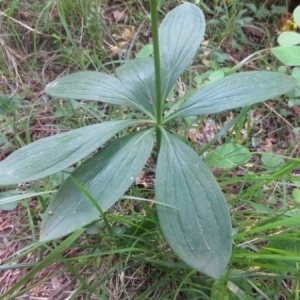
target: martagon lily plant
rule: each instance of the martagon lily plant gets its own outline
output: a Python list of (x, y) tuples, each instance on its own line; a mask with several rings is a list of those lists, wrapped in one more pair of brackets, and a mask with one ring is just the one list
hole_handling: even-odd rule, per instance
[[(16, 151), (0, 163), (0, 185), (4, 186), (36, 180), (60, 171), (90, 155), (98, 150), (94, 155), (83, 162), (61, 186), (52, 199), (43, 217), (41, 228), (40, 241), (44, 242), (63, 237), (95, 221), (119, 199), (134, 182), (151, 154), (155, 141), (158, 154), (155, 183), (156, 207), (161, 229), (167, 241), (179, 258), (192, 268), (214, 278), (219, 278), (225, 271), (231, 254), (232, 242), (232, 232), (230, 214), (223, 194), (210, 170), (202, 159), (176, 135), (170, 132), (172, 124), (171, 120), (197, 115), (211, 114), (230, 109), (251, 105), (278, 96), (295, 88), (295, 80), (288, 75), (264, 71), (240, 72), (208, 85), (196, 92), (182, 104), (174, 103), (175, 107), (167, 112), (165, 99), (174, 88), (178, 79), (193, 60), (204, 36), (205, 28), (205, 21), (203, 13), (196, 5), (185, 3), (179, 6), (166, 15), (158, 30), (156, 1), (151, 1), (151, 13), (153, 37), (154, 57), (135, 59), (127, 62), (116, 70), (116, 77), (95, 71), (80, 72), (62, 77), (47, 85), (45, 91), (50, 95), (57, 98), (98, 101), (131, 108), (135, 115), (135, 119), (117, 120), (88, 126), (39, 140)], [(106, 145), (117, 133), (128, 127), (132, 128), (133, 133), (118, 139)], [(142, 126), (143, 130), (133, 130)]]

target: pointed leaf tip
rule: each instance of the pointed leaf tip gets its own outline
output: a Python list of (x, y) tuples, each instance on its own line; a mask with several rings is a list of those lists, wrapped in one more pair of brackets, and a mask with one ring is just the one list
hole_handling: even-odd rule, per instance
[(131, 107), (137, 109), (147, 112), (147, 108), (144, 107), (144, 103), (135, 98), (121, 81), (115, 77), (104, 73), (93, 71), (82, 71), (59, 78), (47, 85), (45, 89), (45, 92), (54, 97), (67, 99), (86, 100), (98, 101), (113, 104)]
[(159, 39), (162, 86), (163, 90), (162, 95), (166, 97), (179, 77), (186, 69), (194, 57), (204, 36), (205, 28), (205, 19), (202, 11), (195, 4), (185, 3), (170, 11), (164, 19), (159, 29)]
[(296, 85), (295, 79), (291, 76), (277, 72), (265, 71), (252, 71), (248, 72), (242, 72), (231, 75), (210, 84), (199, 90), (188, 99), (185, 102), (180, 109), (173, 114), (173, 118), (183, 117), (197, 115), (211, 114), (223, 111), (251, 105), (277, 97), (292, 90)]
[(72, 179), (73, 177), (98, 203), (103, 212), (110, 208), (124, 193), (131, 185), (143, 167), (151, 152), (153, 140), (153, 133), (152, 129), (147, 129), (124, 137), (110, 144), (102, 149), (92, 157), (79, 166), (63, 184), (52, 199), (42, 220), (40, 241), (47, 241), (60, 238), (90, 223), (99, 217), (99, 213), (97, 209), (79, 189)]
[(122, 120), (118, 121), (110, 121), (99, 124), (91, 125), (64, 133), (41, 139), (33, 143), (27, 145), (14, 152), (0, 163), (0, 186), (12, 185), (22, 182), (26, 182), (42, 178), (55, 173), (66, 168), (71, 165), (79, 161), (94, 151), (118, 132), (125, 128), (135, 124), (135, 120)]
[(155, 184), (156, 188), (157, 208), (160, 224), (163, 232), (169, 244), (176, 254), (186, 263), (191, 267), (213, 278), (218, 278), (222, 275), (226, 268), (231, 254), (232, 240), (231, 235), (231, 222), (228, 208), (224, 197), (210, 170), (195, 152), (173, 135), (164, 133), (158, 159), (156, 179)]

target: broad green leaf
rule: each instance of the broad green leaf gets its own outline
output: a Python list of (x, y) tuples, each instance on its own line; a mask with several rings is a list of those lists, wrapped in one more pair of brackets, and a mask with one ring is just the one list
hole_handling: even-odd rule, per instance
[(217, 70), (215, 71), (214, 71), (210, 74), (208, 78), (210, 82), (213, 82), (221, 79), (225, 77), (225, 75), (223, 71), (221, 70)]
[(294, 10), (293, 15), (294, 20), (299, 27), (300, 25), (300, 6), (299, 6)]
[(128, 61), (128, 62), (116, 70), (116, 75), (133, 95), (143, 104), (143, 107), (147, 109), (147, 111), (151, 112), (154, 110), (152, 105), (155, 100), (156, 95), (155, 91), (154, 68), (154, 63), (153, 58), (147, 57)]
[[(299, 88), (300, 86), (300, 68), (298, 67), (294, 67), (292, 71), (292, 74), (291, 75), (296, 79), (297, 85)], [(297, 96), (299, 96), (298, 94)]]
[(278, 42), (280, 46), (292, 46), (296, 45), (300, 43), (300, 34), (299, 34), (295, 32), (282, 32), (278, 38)]
[(273, 152), (267, 152), (263, 154), (262, 153), (261, 159), (263, 164), (268, 168), (275, 168), (284, 163), (284, 161), (282, 157), (280, 155), (272, 153)]
[(194, 94), (184, 103), (182, 107), (171, 116), (172, 118), (183, 117), (194, 115), (199, 115), (210, 114), (245, 106), (249, 106), (256, 103), (271, 99), (287, 92), (293, 89), (296, 84), (295, 79), (287, 75), (274, 72), (262, 71), (253, 71), (251, 72), (243, 72), (234, 74), (210, 84), (201, 89)]
[(231, 169), (236, 167), (247, 162), (248, 162), (251, 157), (251, 154), (249, 150), (243, 146), (235, 143), (228, 143), (223, 145), (219, 146), (213, 150), (207, 155), (205, 159), (208, 165), (220, 168), (227, 169)]
[(160, 56), (161, 70), (162, 92), (162, 96), (166, 98), (178, 78), (186, 69), (194, 57), (199, 47), (204, 35), (205, 29), (205, 20), (202, 11), (195, 5), (188, 3), (184, 3), (171, 11), (164, 19), (159, 29), (159, 38)]
[(106, 74), (94, 71), (85, 71), (76, 73), (62, 77), (48, 84), (45, 89), (45, 92), (54, 97), (61, 98), (81, 100), (88, 100), (99, 101), (119, 105), (126, 106), (141, 110), (148, 113), (145, 109), (142, 102), (138, 99), (135, 98), (121, 81), (114, 77)]
[(0, 163), (0, 186), (16, 184), (22, 182), (35, 180), (49, 175), (64, 169), (74, 163), (80, 160), (101, 146), (118, 132), (127, 127), (136, 123), (134, 120), (122, 120), (120, 121), (112, 121), (88, 126), (68, 132), (45, 138), (25, 146), (14, 152)]
[(143, 46), (141, 50), (136, 54), (136, 58), (141, 58), (151, 56), (149, 55), (153, 54), (153, 44), (148, 44), (144, 46)]
[(46, 241), (62, 237), (90, 223), (99, 217), (99, 213), (97, 209), (76, 186), (73, 179), (80, 183), (85, 190), (96, 200), (103, 212), (110, 208), (124, 193), (131, 185), (143, 167), (151, 152), (153, 139), (152, 135), (154, 131), (149, 130), (138, 132), (119, 139), (105, 147), (75, 170), (67, 180), (63, 184), (51, 201), (45, 214), (42, 222), (40, 240)]
[(157, 208), (160, 224), (163, 232), (169, 244), (176, 254), (186, 263), (191, 267), (201, 272), (214, 278), (219, 278), (225, 270), (230, 257), (232, 244), (231, 231), (231, 221), (226, 201), (221, 191), (210, 170), (196, 153), (176, 137), (164, 132), (158, 159), (155, 185), (156, 189)]
[(290, 46), (288, 47), (276, 47), (271, 49), (272, 52), (276, 57), (279, 60), (284, 64), (288, 66), (296, 66), (300, 65), (300, 46)]
[(10, 201), (10, 202), (2, 204), (0, 202), (0, 210), (7, 211), (11, 211), (15, 209), (18, 205), (18, 201)]

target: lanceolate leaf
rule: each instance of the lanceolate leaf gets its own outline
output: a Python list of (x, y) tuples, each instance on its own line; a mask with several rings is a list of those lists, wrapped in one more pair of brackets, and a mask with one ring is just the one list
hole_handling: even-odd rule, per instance
[(260, 71), (254, 71), (250, 72), (243, 72), (234, 74), (206, 86), (198, 91), (186, 101), (180, 109), (171, 116), (173, 118), (216, 113), (222, 111), (250, 105), (267, 100), (285, 93), (293, 89), (296, 85), (295, 80), (290, 76), (274, 72)]
[(195, 55), (197, 50), (199, 47), (204, 35), (205, 29), (205, 20), (202, 11), (196, 6), (189, 3), (184, 3), (171, 11), (164, 19), (159, 29), (159, 42), (160, 52), (161, 72), (162, 90), (163, 88), (162, 96), (166, 97), (178, 78), (186, 69), (191, 62)]
[(134, 181), (143, 167), (151, 152), (153, 139), (152, 135), (153, 131), (151, 129), (132, 134), (122, 138), (114, 142), (101, 150), (91, 158), (82, 164), (63, 184), (50, 203), (42, 222), (42, 229), (40, 237), (41, 242), (62, 237), (88, 224), (99, 217), (99, 212), (78, 188), (72, 179), (79, 183), (97, 202), (104, 212), (114, 204), (124, 193)]
[(80, 72), (65, 76), (54, 81), (48, 84), (44, 91), (54, 97), (70, 99), (99, 101), (119, 105), (126, 106), (141, 110), (148, 114), (141, 101), (133, 96), (121, 81), (114, 77), (106, 74), (94, 71), (87, 71), (83, 72)]
[(232, 243), (231, 234), (231, 224), (229, 212), (223, 195), (210, 170), (195, 152), (173, 135), (164, 133), (158, 159), (156, 177), (156, 197), (158, 202), (157, 206), (158, 216), (162, 230), (170, 246), (179, 257), (191, 267), (201, 272), (214, 278), (220, 277), (226, 268), (231, 252)]
[(155, 90), (154, 67), (154, 62), (152, 57), (148, 57), (146, 58), (142, 58), (129, 61), (124, 65), (116, 70), (117, 77), (120, 79), (127, 88), (143, 105), (148, 111), (153, 111), (153, 104), (155, 101)]
[(125, 128), (136, 123), (134, 120), (122, 120), (120, 121), (112, 121), (88, 126), (68, 132), (45, 138), (21, 148), (13, 153), (0, 163), (0, 186), (15, 184), (22, 182), (35, 180), (55, 173), (67, 167), (83, 158), (94, 151), (116, 134), (116, 133)]

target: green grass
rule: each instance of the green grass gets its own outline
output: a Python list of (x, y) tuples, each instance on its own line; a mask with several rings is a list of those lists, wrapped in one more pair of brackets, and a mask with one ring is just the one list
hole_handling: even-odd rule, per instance
[[(155, 210), (154, 188), (155, 154), (148, 162), (143, 176), (127, 191), (126, 195), (105, 214), (102, 221), (87, 229), (85, 234), (82, 229), (64, 239), (45, 244), (38, 243), (40, 220), (53, 193), (66, 177), (67, 173), (59, 173), (37, 182), (24, 184), (1, 190), (1, 197), (11, 204), (18, 198), (18, 207), (10, 211), (0, 211), (3, 224), (7, 221), (12, 227), (1, 228), (0, 245), (1, 260), (0, 275), (0, 299), (16, 299), (23, 295), (60, 299), (276, 299), (299, 299), (300, 255), (299, 200), (292, 191), (300, 186), (297, 169), (300, 164), (298, 150), (299, 135), (292, 130), (300, 126), (297, 116), (284, 100), (216, 115), (212, 121), (209, 116), (177, 123), (177, 129), (200, 155), (222, 143), (241, 140), (251, 150), (252, 158), (249, 163), (232, 170), (213, 170), (228, 201), (232, 218), (234, 239), (233, 252), (228, 271), (222, 279), (215, 281), (192, 270), (179, 260), (170, 249), (161, 234)], [(129, 112), (120, 107), (102, 104), (52, 99), (42, 92), (45, 84), (60, 76), (79, 70), (93, 69), (110, 73), (126, 59), (134, 58), (143, 46), (151, 42), (148, 1), (130, 1), (111, 6), (110, 1), (84, 0), (49, 2), (5, 0), (0, 2), (0, 85), (1, 93), (10, 97), (0, 101), (0, 160), (16, 149), (36, 140), (61, 132), (114, 118), (124, 118)], [(174, 97), (186, 94), (198, 84), (195, 77), (207, 71), (235, 67), (236, 63), (246, 59), (240, 66), (242, 70), (278, 70), (280, 65), (266, 50), (250, 58), (252, 53), (274, 44), (277, 13), (285, 3), (278, 2), (275, 9), (262, 4), (255, 10), (250, 2), (234, 1), (233, 7), (225, 5), (225, 1), (203, 1), (200, 5), (209, 21), (204, 44), (193, 64), (182, 77)], [(261, 145), (266, 148), (266, 144), (273, 143), (272, 151), (277, 152), (282, 163), (273, 168), (263, 165)], [(133, 27), (137, 34), (112, 58), (111, 47), (117, 46), (123, 29)], [(246, 40), (241, 27), (246, 21), (263, 33), (263, 39)], [(213, 136), (213, 140), (186, 139), (190, 127)], [(180, 1), (159, 1), (160, 18)], [(126, 14), (126, 19), (118, 23), (113, 16), (117, 10)]]

